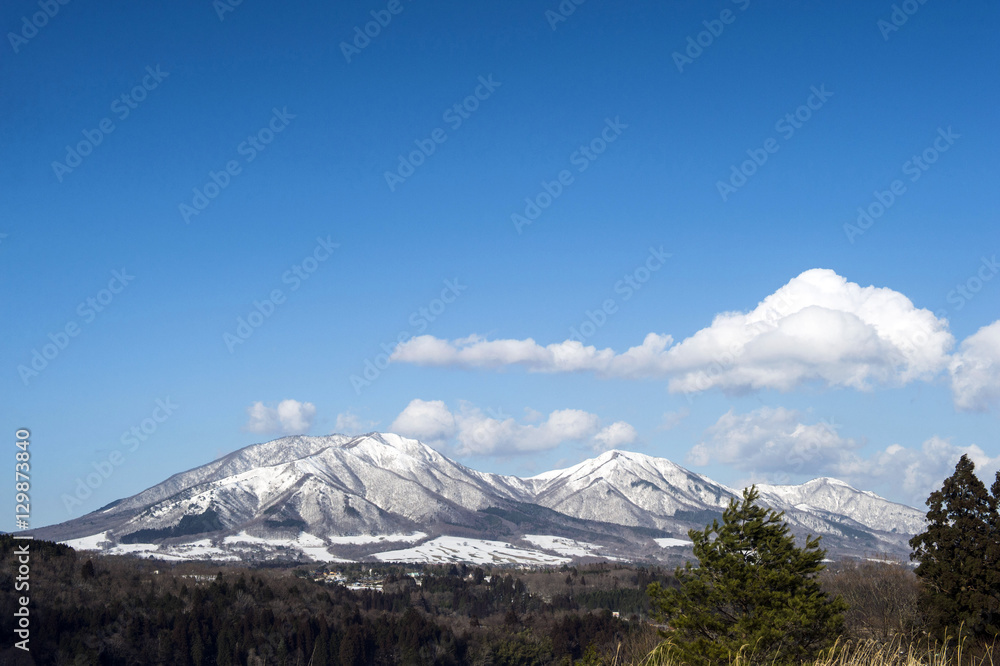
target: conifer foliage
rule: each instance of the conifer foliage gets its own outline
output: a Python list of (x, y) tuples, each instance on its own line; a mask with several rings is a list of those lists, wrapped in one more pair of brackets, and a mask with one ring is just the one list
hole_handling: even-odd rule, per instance
[(819, 548), (819, 538), (807, 538), (804, 548), (798, 548), (782, 514), (755, 504), (760, 496), (755, 487), (744, 490), (742, 502), (732, 499), (719, 524), (717, 520), (700, 532), (692, 529), (689, 533), (699, 565), (694, 568), (690, 562), (676, 572), (680, 588), (666, 589), (658, 584), (650, 585), (649, 594), (659, 619), (670, 627), (663, 635), (674, 646), (669, 648), (676, 662), (691, 664), (730, 663), (742, 649), (745, 664), (796, 664), (816, 657), (821, 650), (831, 645), (842, 630), (846, 604), (840, 597), (832, 598), (822, 591), (815, 576), (822, 570), (825, 551)]
[(953, 636), (960, 630), (982, 640), (1000, 637), (1000, 481), (1000, 471), (990, 491), (974, 473), (974, 463), (963, 454), (952, 476), (944, 481), (942, 488), (931, 493), (928, 499), (927, 529), (910, 540), (913, 551), (910, 558), (919, 562), (915, 571), (921, 582), (921, 598), (928, 625), (940, 636), (947, 631)]

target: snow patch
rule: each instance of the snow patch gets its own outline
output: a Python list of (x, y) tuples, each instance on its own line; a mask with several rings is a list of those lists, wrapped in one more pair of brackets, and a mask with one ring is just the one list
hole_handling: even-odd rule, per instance
[(411, 534), (360, 535), (352, 536), (330, 536), (326, 539), (333, 545), (365, 545), (375, 543), (415, 543), (429, 536), (423, 532), (415, 532)]
[(596, 550), (601, 547), (593, 543), (581, 542), (566, 538), (547, 535), (524, 535), (522, 538), (535, 546), (547, 550), (553, 551), (561, 555), (572, 557), (597, 556)]
[(186, 544), (171, 545), (143, 544), (119, 544), (107, 550), (107, 554), (118, 555), (129, 555), (156, 559), (176, 561), (197, 560), (209, 559), (214, 560), (235, 561), (241, 559), (238, 555), (230, 553), (223, 549), (212, 545), (210, 539), (204, 539)]
[(663, 548), (680, 547), (692, 546), (693, 542), (692, 541), (673, 538), (657, 538), (653, 540), (657, 543), (657, 545)]
[(516, 547), (506, 542), (459, 537), (442, 536), (415, 547), (407, 549), (377, 553), (374, 557), (381, 561), (416, 562), (426, 563), (465, 562), (476, 564), (519, 564), (539, 566), (557, 565), (571, 562), (570, 558), (551, 555), (538, 551)]
[(102, 550), (101, 544), (108, 541), (107, 536), (107, 531), (86, 537), (84, 537), (59, 542), (76, 550)]
[(315, 561), (328, 562), (351, 562), (347, 560), (331, 555), (327, 550), (328, 546), (324, 540), (314, 535), (302, 531), (295, 539), (271, 539), (256, 537), (241, 532), (235, 535), (228, 536), (223, 539), (224, 544), (235, 546), (242, 544), (275, 548), (283, 547), (297, 549)]

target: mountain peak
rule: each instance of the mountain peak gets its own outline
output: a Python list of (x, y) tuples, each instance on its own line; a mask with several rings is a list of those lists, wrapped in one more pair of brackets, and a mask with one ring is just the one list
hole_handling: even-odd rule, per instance
[[(45, 538), (72, 539), (102, 535), (101, 540), (121, 544), (124, 553), (135, 543), (155, 544), (209, 535), (217, 544), (241, 534), (282, 544), (300, 531), (331, 547), (353, 543), (354, 535), (402, 535), (414, 533), (470, 537), (477, 533), (514, 540), (518, 531), (531, 526), (532, 534), (571, 536), (588, 533), (594, 538), (629, 544), (620, 554), (642, 558), (660, 552), (646, 537), (682, 534), (720, 513), (738, 492), (666, 459), (615, 448), (569, 467), (523, 479), (475, 471), (449, 459), (422, 442), (393, 433), (371, 432), (359, 435), (291, 436), (249, 446), (195, 469), (180, 473), (145, 491), (65, 524), (48, 528)], [(796, 530), (820, 533), (853, 550), (904, 548), (907, 536), (922, 529), (922, 513), (857, 490), (836, 479), (820, 478), (799, 486), (760, 486), (763, 501), (784, 511)]]
[(758, 483), (754, 484), (759, 489), (773, 489), (794, 488), (798, 489), (805, 488), (819, 488), (825, 486), (834, 486), (854, 490), (858, 490), (841, 480), (831, 477), (818, 477), (799, 484), (780, 484)]
[(604, 452), (593, 458), (588, 459), (569, 467), (544, 472), (531, 477), (531, 480), (545, 481), (562, 477), (571, 478), (576, 478), (595, 475), (600, 476), (617, 469), (626, 468), (633, 470), (639, 467), (655, 467), (675, 469), (682, 469), (674, 463), (664, 458), (658, 458), (637, 452), (615, 449)]
[(424, 466), (428, 465), (436, 466), (448, 463), (447, 459), (430, 447), (415, 439), (408, 438), (392, 433), (371, 432), (353, 437), (341, 447), (344, 452), (380, 467), (388, 468)]

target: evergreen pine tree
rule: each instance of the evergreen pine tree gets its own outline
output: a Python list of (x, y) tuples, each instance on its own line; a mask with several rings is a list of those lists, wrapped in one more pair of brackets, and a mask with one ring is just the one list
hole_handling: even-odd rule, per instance
[(699, 564), (696, 568), (689, 563), (675, 571), (680, 587), (667, 589), (654, 582), (648, 589), (656, 617), (670, 626), (663, 636), (674, 646), (669, 650), (677, 662), (695, 665), (730, 663), (742, 649), (746, 664), (796, 664), (816, 657), (821, 650), (831, 645), (843, 627), (843, 613), (847, 606), (839, 596), (832, 599), (820, 589), (816, 576), (823, 568), (824, 551), (818, 547), (819, 538), (806, 538), (805, 548), (798, 548), (782, 514), (756, 505), (760, 493), (754, 487), (744, 490), (742, 502), (732, 499), (720, 522), (716, 520), (702, 531), (689, 530)]
[(200, 634), (195, 633), (191, 645), (191, 659), (193, 666), (204, 666), (204, 646)]
[(81, 575), (83, 579), (91, 579), (95, 577), (95, 569), (92, 560), (88, 559), (84, 564), (81, 569)]
[(997, 511), (1000, 506), (1000, 472), (989, 493), (974, 472), (974, 463), (964, 454), (951, 477), (945, 479), (941, 489), (931, 493), (928, 499), (927, 529), (910, 540), (913, 551), (910, 558), (919, 562), (915, 572), (921, 580), (921, 599), (929, 627), (941, 637), (947, 631), (953, 636), (960, 630), (979, 638), (987, 638), (1000, 636), (1000, 518)]
[(217, 666), (233, 666), (232, 652), (233, 648), (233, 641), (230, 629), (226, 626), (219, 634), (217, 640), (217, 651), (216, 662)]
[(319, 632), (317, 636), (311, 660), (312, 666), (328, 666), (329, 662), (327, 639), (327, 632), (324, 626)]

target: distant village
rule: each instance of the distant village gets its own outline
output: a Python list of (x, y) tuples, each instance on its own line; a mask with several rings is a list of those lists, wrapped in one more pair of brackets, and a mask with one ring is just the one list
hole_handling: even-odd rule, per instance
[[(398, 577), (394, 574), (369, 568), (366, 572), (363, 568), (356, 571), (346, 571), (342, 569), (331, 569), (327, 567), (322, 567), (310, 573), (314, 582), (331, 585), (341, 585), (351, 590), (371, 590), (381, 592), (386, 584), (398, 581)], [(424, 573), (420, 571), (409, 571), (403, 574), (418, 586), (422, 586)], [(488, 584), (491, 580), (491, 575), (484, 575), (481, 580)], [(468, 580), (474, 580), (474, 574), (470, 573), (464, 577)]]

